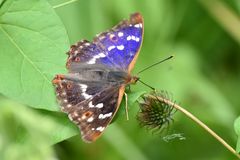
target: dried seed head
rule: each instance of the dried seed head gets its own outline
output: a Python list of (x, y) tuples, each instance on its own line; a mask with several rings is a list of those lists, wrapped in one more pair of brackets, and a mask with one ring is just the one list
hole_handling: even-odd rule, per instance
[(151, 130), (154, 132), (161, 132), (165, 129), (168, 128), (170, 123), (173, 122), (173, 115), (176, 111), (171, 103), (167, 103), (171, 101), (168, 93), (163, 91), (159, 92), (154, 91), (148, 94), (143, 95), (141, 101), (138, 101), (140, 108), (140, 110), (137, 116), (137, 118), (141, 126), (146, 127), (146, 128)]

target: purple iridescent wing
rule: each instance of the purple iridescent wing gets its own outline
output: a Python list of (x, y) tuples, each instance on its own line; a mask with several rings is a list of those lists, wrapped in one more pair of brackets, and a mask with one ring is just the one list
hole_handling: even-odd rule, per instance
[[(71, 72), (72, 67), (73, 62), (77, 63), (96, 64), (103, 64), (111, 68), (118, 68), (125, 71), (130, 71), (132, 69), (138, 54), (139, 49), (140, 49), (143, 37), (143, 19), (139, 12), (131, 15), (129, 20), (123, 20), (117, 25), (111, 29), (96, 36), (92, 42), (85, 40), (79, 42), (75, 45), (72, 46), (69, 52), (69, 57), (67, 62), (67, 66)], [(134, 63), (131, 65), (129, 64)]]

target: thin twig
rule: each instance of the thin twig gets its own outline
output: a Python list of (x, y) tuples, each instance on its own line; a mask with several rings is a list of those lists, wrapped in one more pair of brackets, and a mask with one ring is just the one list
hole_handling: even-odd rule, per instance
[(236, 156), (240, 159), (240, 155), (225, 141), (211, 129), (205, 124), (200, 120), (188, 111), (180, 106), (162, 97), (159, 96), (157, 97), (149, 95), (153, 98), (156, 99), (156, 98), (165, 103), (170, 104), (168, 105), (172, 106), (183, 113), (188, 117), (198, 124), (199, 125), (204, 129), (216, 139), (225, 147)]
[(66, 2), (53, 6), (53, 9), (59, 8), (63, 6), (67, 5), (74, 2), (79, 1), (77, 0), (71, 0)]

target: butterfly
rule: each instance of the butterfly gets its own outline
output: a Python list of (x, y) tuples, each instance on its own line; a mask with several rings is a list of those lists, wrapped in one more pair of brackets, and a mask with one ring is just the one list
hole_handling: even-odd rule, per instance
[(119, 24), (108, 30), (97, 35), (92, 42), (85, 40), (80, 41), (74, 45), (72, 45), (68, 53), (68, 57), (66, 65), (68, 72), (67, 74), (60, 74), (56, 75), (52, 82), (55, 86), (56, 94), (58, 100), (62, 111), (68, 114), (69, 119), (75, 123), (80, 128), (82, 139), (86, 142), (92, 142), (99, 138), (105, 129), (110, 123), (117, 111), (119, 107), (127, 85), (136, 83), (139, 78), (130, 74), (134, 66), (140, 50), (143, 39), (143, 16), (139, 13), (133, 13), (128, 20), (122, 20)]

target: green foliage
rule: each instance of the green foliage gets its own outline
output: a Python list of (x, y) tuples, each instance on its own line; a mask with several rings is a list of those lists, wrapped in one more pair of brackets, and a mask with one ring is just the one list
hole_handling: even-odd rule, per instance
[(0, 158), (9, 160), (22, 159), (50, 159), (55, 156), (53, 151), (50, 147), (50, 145), (58, 142), (65, 138), (71, 137), (73, 135), (78, 133), (78, 129), (70, 122), (66, 118), (63, 114), (38, 110), (34, 110), (30, 108), (21, 105), (2, 98), (1, 97), (0, 104), (0, 143)]
[(5, 159), (9, 160), (24, 159), (28, 160), (35, 159), (49, 159), (54, 157), (54, 152), (49, 146), (49, 141), (48, 131), (54, 131), (52, 127), (57, 128), (52, 125), (51, 119), (44, 118), (38, 114), (27, 108), (21, 105), (1, 99), (0, 106), (0, 138), (1, 142), (0, 147), (0, 158), (4, 160)]
[(35, 0), (31, 1), (25, 0), (18, 1), (14, 0), (7, 0), (2, 5), (0, 9), (0, 36), (1, 52), (0, 57), (1, 61), (0, 66), (1, 70), (0, 71), (1, 76), (0, 83), (0, 92), (5, 95), (20, 102), (35, 108), (41, 108), (54, 111), (58, 110), (51, 81), (56, 73), (65, 72), (65, 56), (64, 54), (67, 50), (69, 46), (68, 38), (64, 27), (51, 6), (45, 0)]
[[(157, 136), (151, 134), (140, 128), (135, 118), (136, 114), (139, 109), (134, 103), (139, 96), (146, 92), (146, 87), (140, 84), (132, 87), (132, 92), (128, 94), (129, 121), (125, 121), (125, 100), (123, 99), (117, 118), (109, 127), (100, 139), (95, 143), (91, 145), (84, 144), (78, 136), (71, 139), (68, 138), (79, 133), (77, 127), (70, 122), (65, 114), (57, 112), (59, 108), (56, 102), (54, 91), (51, 81), (56, 73), (65, 73), (66, 52), (71, 44), (82, 39), (91, 40), (94, 35), (111, 27), (137, 10), (143, 14), (145, 21), (145, 34), (143, 46), (135, 70), (137, 71), (169, 55), (174, 54), (174, 59), (139, 75), (143, 81), (158, 89), (165, 90), (173, 94), (174, 99), (192, 112), (218, 132), (222, 137), (232, 144), (236, 141), (232, 126), (233, 122), (239, 111), (239, 87), (240, 63), (238, 35), (233, 34), (231, 29), (240, 28), (227, 18), (224, 12), (211, 12), (219, 9), (215, 3), (208, 3), (208, 0), (195, 1), (187, 0), (180, 1), (168, 0), (138, 1), (118, 0), (114, 1), (108, 0), (100, 0), (79, 1), (58, 7), (65, 0), (0, 0), (0, 93), (8, 98), (18, 102), (12, 102), (4, 98), (0, 99), (0, 159), (52, 159), (57, 156), (61, 159), (132, 159), (136, 158), (141, 159), (215, 159), (222, 160), (234, 158), (230, 153), (201, 129), (177, 112), (173, 132), (181, 132), (186, 139), (185, 141), (173, 141), (166, 143)], [(224, 9), (232, 8), (236, 14), (240, 9), (238, 1), (230, 2), (222, 0)], [(234, 124), (235, 131), (239, 137), (239, 117)], [(54, 146), (56, 153), (50, 146), (66, 139), (70, 139)], [(238, 139), (237, 151), (240, 152)]]
[(234, 127), (235, 131), (238, 136), (237, 145), (236, 146), (236, 150), (239, 154), (240, 152), (240, 117), (239, 117), (235, 120), (234, 125)]

